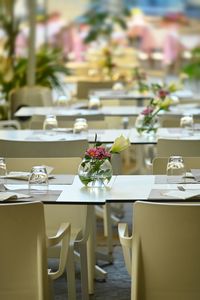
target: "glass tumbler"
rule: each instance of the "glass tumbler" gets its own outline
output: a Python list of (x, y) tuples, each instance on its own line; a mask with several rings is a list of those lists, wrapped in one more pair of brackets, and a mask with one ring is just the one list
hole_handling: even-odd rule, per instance
[(193, 115), (187, 115), (183, 116), (180, 120), (180, 127), (181, 127), (186, 130), (184, 131), (189, 134), (192, 134), (193, 132), (193, 128), (194, 124)]
[(75, 133), (87, 132), (88, 128), (87, 120), (84, 118), (77, 118), (75, 121), (73, 131)]
[(58, 128), (58, 124), (57, 119), (55, 115), (47, 115), (44, 121), (43, 126), (43, 130), (50, 130)]
[(7, 169), (5, 159), (6, 158), (0, 157), (0, 183), (5, 183), (6, 181)]
[(170, 156), (167, 165), (167, 171), (166, 169), (167, 177), (167, 182), (170, 183), (178, 183), (185, 182), (185, 177), (186, 171), (183, 158), (181, 157), (183, 156)]
[(48, 174), (46, 168), (47, 167), (41, 166), (36, 166), (32, 167), (29, 178), (29, 183), (28, 181), (29, 187), (29, 192), (40, 193), (46, 193), (48, 190)]

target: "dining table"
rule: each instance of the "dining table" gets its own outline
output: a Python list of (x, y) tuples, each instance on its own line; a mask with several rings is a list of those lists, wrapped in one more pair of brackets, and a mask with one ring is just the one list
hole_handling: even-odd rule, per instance
[[(145, 100), (154, 98), (156, 96), (151, 92), (147, 91), (142, 93), (140, 91), (136, 90), (131, 90), (121, 89), (117, 90), (111, 89), (102, 89), (100, 90), (94, 90), (91, 92), (92, 96), (98, 97), (101, 100), (126, 100), (130, 100), (137, 101), (137, 106), (142, 106)], [(193, 99), (193, 95), (192, 91), (188, 90), (179, 90), (175, 92), (170, 95), (175, 96), (179, 98), (179, 100), (183, 101), (189, 99)]]
[(200, 139), (200, 128), (199, 124), (195, 124), (193, 131), (189, 131), (186, 129), (178, 127), (179, 128), (158, 128), (157, 134), (139, 134), (135, 128), (121, 129), (90, 129), (86, 132), (74, 133), (72, 128), (60, 128), (53, 130), (39, 130), (33, 129), (13, 130), (8, 130), (4, 129), (0, 130), (0, 140), (15, 140), (44, 141), (54, 141), (75, 140), (88, 139), (89, 143), (93, 144), (95, 140), (95, 136), (97, 135), (97, 140), (104, 144), (110, 144), (114, 142), (116, 138), (122, 135), (129, 139), (130, 143), (134, 145), (156, 145), (159, 138), (182, 139), (187, 139), (196, 140)]
[[(119, 175), (117, 176), (113, 176), (107, 186), (100, 188), (89, 188), (83, 185), (76, 175), (72, 183), (70, 180), (70, 184), (54, 185), (49, 185), (49, 188), (47, 197), (41, 196), (40, 199), (44, 204), (57, 204), (62, 205), (79, 204), (92, 205), (94, 210), (96, 204), (106, 205), (110, 203), (122, 203), (139, 201), (162, 202), (200, 202), (200, 182), (194, 180), (194, 182), (184, 180), (181, 184), (180, 181), (168, 182), (166, 175)], [(88, 268), (92, 275), (89, 284), (90, 293), (94, 291), (94, 284), (96, 259), (95, 254), (95, 214), (93, 211), (93, 226), (90, 227), (88, 246)], [(28, 184), (26, 183), (11, 184), (7, 181), (6, 187), (8, 192), (16, 192), (20, 189), (28, 192)], [(35, 198), (28, 198), (26, 199), (21, 199), (7, 200), (7, 202), (24, 201), (34, 201)], [(105, 270), (98, 268), (99, 273), (106, 274)], [(112, 232), (111, 224), (109, 230)], [(59, 192), (55, 196), (55, 191)], [(37, 196), (35, 200), (39, 200)], [(50, 196), (52, 192), (53, 197)]]

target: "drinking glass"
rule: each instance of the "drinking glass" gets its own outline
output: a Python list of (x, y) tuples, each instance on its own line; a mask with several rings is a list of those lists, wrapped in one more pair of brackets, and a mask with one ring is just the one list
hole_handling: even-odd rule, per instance
[(73, 131), (75, 133), (86, 132), (88, 130), (88, 126), (87, 121), (85, 118), (77, 118), (75, 121)]
[(100, 99), (96, 96), (90, 96), (89, 99), (88, 105), (89, 109), (98, 109), (101, 105)]
[(166, 169), (167, 175), (167, 182), (172, 183), (176, 183), (185, 182), (185, 177), (186, 171), (183, 158), (181, 157), (183, 156), (170, 156), (167, 165), (167, 171)]
[(0, 157), (0, 181), (1, 183), (5, 183), (6, 180), (7, 170), (5, 159), (6, 158)]
[(32, 167), (29, 178), (29, 183), (28, 181), (29, 187), (29, 192), (40, 193), (44, 193), (48, 191), (48, 174), (45, 166), (36, 166)]
[(184, 128), (186, 132), (186, 133), (191, 134), (193, 133), (193, 126), (194, 124), (193, 115), (187, 115), (183, 116), (180, 120), (180, 127)]
[(58, 128), (58, 124), (57, 119), (55, 115), (47, 115), (44, 121), (43, 126), (43, 130), (51, 130), (57, 128)]

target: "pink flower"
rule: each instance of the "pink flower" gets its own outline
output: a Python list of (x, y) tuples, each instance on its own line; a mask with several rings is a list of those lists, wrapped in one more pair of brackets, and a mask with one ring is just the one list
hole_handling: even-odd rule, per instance
[(90, 157), (93, 158), (101, 160), (102, 159), (110, 158), (111, 156), (111, 155), (104, 147), (100, 146), (99, 146), (95, 148), (90, 148), (86, 151), (85, 155)]
[(151, 107), (146, 107), (142, 112), (141, 114), (146, 115), (148, 115), (152, 113), (154, 109)]
[(169, 92), (165, 90), (162, 89), (158, 91), (158, 96), (163, 99), (164, 98), (169, 94)]

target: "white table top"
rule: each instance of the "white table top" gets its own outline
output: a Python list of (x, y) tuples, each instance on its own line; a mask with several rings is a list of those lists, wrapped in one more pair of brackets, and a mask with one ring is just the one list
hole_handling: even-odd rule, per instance
[[(97, 96), (100, 100), (105, 100), (110, 99), (110, 100), (114, 99), (125, 100), (142, 100), (152, 98), (154, 97), (154, 94), (149, 92), (145, 93), (141, 93), (138, 91), (132, 91), (120, 90), (106, 89), (102, 89), (100, 90), (93, 90), (93, 95)], [(191, 91), (187, 90), (181, 90), (173, 93), (171, 94), (176, 96), (180, 99), (191, 99), (193, 98), (193, 94)]]
[(68, 132), (57, 132), (38, 130), (0, 130), (0, 139), (25, 141), (23, 140), (42, 141), (52, 141), (73, 140), (88, 139), (89, 143), (93, 143), (95, 139), (95, 135), (96, 133), (99, 141), (106, 144), (113, 143), (115, 139), (121, 135), (121, 134), (128, 138), (129, 138), (131, 144), (156, 144), (159, 137), (160, 138), (188, 139), (197, 140), (195, 139), (200, 139), (200, 131), (194, 131), (194, 135), (188, 135), (187, 131), (183, 129), (179, 128), (159, 128), (157, 134), (158, 135), (147, 136), (138, 134), (135, 128), (130, 129), (101, 129), (89, 130), (88, 133), (75, 134)]
[[(107, 202), (134, 202), (138, 200), (147, 201), (156, 201), (158, 202), (163, 201), (172, 202), (177, 201), (181, 201), (183, 202), (187, 200), (183, 200), (174, 198), (170, 200), (168, 199), (162, 198), (162, 194), (160, 194), (160, 200), (155, 200), (149, 199), (149, 195), (152, 189), (163, 190), (177, 190), (177, 184), (155, 184), (155, 176), (151, 175), (120, 175), (118, 176), (113, 176), (109, 184), (106, 188), (98, 189), (100, 188), (90, 188), (84, 187), (77, 176), (76, 176), (72, 185), (54, 185), (49, 186), (49, 190), (62, 190), (62, 192), (58, 198), (54, 203), (65, 204), (104, 204)], [(184, 188), (191, 190), (196, 191), (200, 193), (200, 184), (187, 184)], [(19, 183), (18, 185), (7, 185), (9, 189), (19, 189)], [(27, 184), (21, 184), (20, 188), (27, 188)], [(54, 202), (48, 202), (52, 204)]]
[[(78, 118), (79, 117), (91, 118), (103, 116), (111, 116), (115, 117), (119, 116), (124, 117), (126, 116), (131, 117), (137, 116), (145, 108), (137, 106), (104, 106), (96, 110), (92, 109), (83, 109), (77, 108), (77, 109), (64, 106), (56, 106), (48, 107), (22, 107), (15, 113), (15, 117), (21, 117), (44, 116), (52, 114), (57, 116), (64, 117)], [(191, 114), (196, 116), (200, 115), (200, 109), (197, 105), (193, 105), (179, 105), (171, 107), (170, 111), (161, 111), (158, 115), (168, 116), (172, 116), (181, 117), (184, 113)]]

